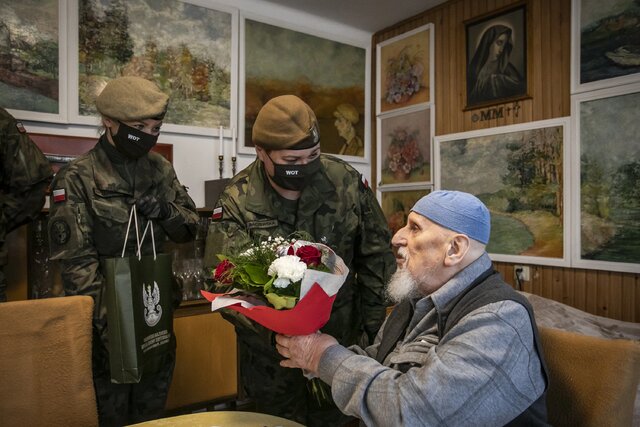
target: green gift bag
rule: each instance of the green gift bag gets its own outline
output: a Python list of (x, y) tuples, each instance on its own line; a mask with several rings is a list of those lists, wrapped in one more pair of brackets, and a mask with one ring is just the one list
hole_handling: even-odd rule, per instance
[[(111, 381), (115, 383), (138, 383), (144, 375), (159, 371), (163, 357), (170, 349), (173, 330), (172, 281), (171, 257), (166, 254), (156, 254), (153, 228), (148, 221), (142, 237), (139, 239), (137, 216), (133, 205), (130, 216), (121, 257), (103, 259), (101, 263), (105, 279), (108, 329), (108, 344), (110, 364)], [(125, 256), (126, 243), (133, 217), (135, 221), (137, 250), (136, 256)], [(141, 256), (141, 244), (150, 228), (153, 247), (153, 256)]]

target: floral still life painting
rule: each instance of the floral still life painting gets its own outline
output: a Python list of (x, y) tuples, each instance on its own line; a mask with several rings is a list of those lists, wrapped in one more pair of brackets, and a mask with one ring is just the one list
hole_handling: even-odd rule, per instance
[(411, 113), (388, 117), (381, 119), (381, 185), (392, 184), (427, 182), (431, 181), (431, 148), (430, 115), (424, 114), (428, 109)]
[(378, 45), (379, 69), (379, 113), (428, 102), (431, 100), (430, 37), (430, 26), (426, 26), (415, 31), (383, 42)]
[(349, 271), (341, 258), (329, 246), (295, 238), (271, 237), (252, 245), (238, 254), (221, 254), (217, 256), (221, 261), (212, 272), (214, 287), (220, 293), (202, 292), (203, 296), (212, 303), (212, 311), (227, 308), (234, 310), (275, 332), (288, 335), (304, 335), (315, 332), (325, 325), (329, 318), (333, 302)]

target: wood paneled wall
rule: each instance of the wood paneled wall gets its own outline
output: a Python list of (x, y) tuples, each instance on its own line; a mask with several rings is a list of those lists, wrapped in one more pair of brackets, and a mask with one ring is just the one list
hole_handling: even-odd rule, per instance
[[(376, 105), (375, 70), (376, 44), (428, 23), (433, 23), (435, 28), (435, 88), (436, 136), (512, 124), (569, 116), (570, 112), (571, 22), (571, 0), (528, 0), (529, 94), (531, 98), (519, 102), (520, 108), (518, 116), (510, 115), (483, 121), (474, 120), (474, 115), (485, 108), (465, 111), (466, 87), (465, 21), (516, 3), (520, 0), (451, 0), (439, 6), (376, 33), (372, 39), (372, 105)], [(640, 275), (603, 271), (539, 266), (531, 265), (531, 281), (523, 283), (523, 290), (559, 301), (585, 311), (598, 315), (631, 322), (640, 322)], [(513, 263), (495, 263), (497, 268), (509, 283), (514, 284)], [(372, 142), (376, 140), (374, 126)], [(375, 124), (375, 111), (371, 120)]]

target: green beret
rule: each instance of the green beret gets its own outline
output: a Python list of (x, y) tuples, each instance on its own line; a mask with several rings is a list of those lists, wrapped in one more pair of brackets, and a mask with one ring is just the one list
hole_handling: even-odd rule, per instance
[(114, 79), (109, 81), (97, 98), (96, 103), (97, 110), (103, 115), (116, 120), (125, 121), (131, 121), (149, 119), (149, 118), (160, 119), (165, 115), (169, 97), (158, 88), (155, 83), (140, 77), (128, 76)]
[(283, 95), (271, 99), (262, 107), (257, 116), (252, 131), (252, 139), (254, 144), (268, 150), (278, 150), (287, 149), (294, 150), (311, 148), (320, 142), (317, 118), (312, 109), (298, 97), (293, 95)]

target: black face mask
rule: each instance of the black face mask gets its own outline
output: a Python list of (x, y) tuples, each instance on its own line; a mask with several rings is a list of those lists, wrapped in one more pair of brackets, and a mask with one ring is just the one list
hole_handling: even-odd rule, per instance
[(137, 159), (147, 154), (156, 143), (159, 135), (151, 135), (135, 128), (129, 126), (122, 122), (119, 122), (119, 127), (117, 133), (112, 135), (113, 141), (117, 150), (125, 156), (131, 159)]
[(312, 176), (320, 170), (321, 165), (319, 156), (315, 159), (308, 163), (303, 165), (285, 165), (276, 163), (269, 157), (274, 166), (274, 175), (271, 177), (274, 182), (281, 187), (289, 190), (298, 191), (303, 190)]

